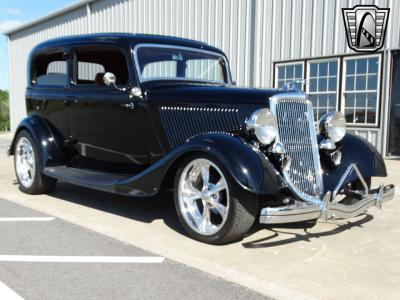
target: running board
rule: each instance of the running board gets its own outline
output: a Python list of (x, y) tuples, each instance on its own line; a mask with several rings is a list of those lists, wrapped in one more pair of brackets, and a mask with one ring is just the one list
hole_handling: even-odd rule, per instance
[(44, 168), (43, 173), (48, 176), (63, 181), (73, 184), (89, 188), (103, 191), (113, 193), (117, 193), (117, 189), (118, 183), (122, 180), (129, 178), (131, 176), (126, 176), (109, 173), (94, 171), (63, 166), (57, 166), (53, 167), (48, 167)]

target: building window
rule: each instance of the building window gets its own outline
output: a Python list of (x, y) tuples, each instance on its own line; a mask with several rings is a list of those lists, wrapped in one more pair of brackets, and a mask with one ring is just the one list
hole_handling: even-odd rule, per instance
[(331, 59), (325, 60), (308, 61), (308, 77), (307, 92), (309, 95), (313, 105), (314, 111), (314, 119), (317, 121), (325, 114), (332, 111), (336, 111), (338, 106), (338, 79), (339, 59)]
[[(276, 66), (275, 75), (276, 73), (275, 84), (276, 88), (282, 88), (288, 83), (296, 81), (300, 81), (303, 80), (304, 76), (303, 71), (303, 62), (298, 62), (294, 63), (287, 63), (277, 64)], [(303, 84), (301, 83), (296, 83), (295, 82), (294, 87), (301, 90), (303, 89)]]
[(377, 125), (378, 100), (379, 76), (378, 71), (380, 67), (380, 56), (374, 55), (376, 56), (367, 56), (352, 58), (345, 58), (344, 61), (343, 92), (343, 97), (342, 110), (345, 115), (347, 122), (354, 125), (360, 124), (369, 125)]

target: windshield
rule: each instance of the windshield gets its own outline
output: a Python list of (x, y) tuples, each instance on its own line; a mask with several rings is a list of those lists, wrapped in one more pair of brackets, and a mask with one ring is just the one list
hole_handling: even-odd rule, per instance
[(136, 51), (136, 61), (140, 79), (141, 82), (155, 80), (182, 80), (206, 82), (222, 84), (229, 83), (226, 59), (221, 54), (191, 48), (159, 45), (140, 45)]

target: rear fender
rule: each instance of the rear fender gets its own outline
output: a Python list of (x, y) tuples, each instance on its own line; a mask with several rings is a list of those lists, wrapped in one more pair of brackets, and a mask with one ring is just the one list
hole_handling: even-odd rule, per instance
[(65, 160), (64, 156), (61, 150), (60, 143), (62, 143), (60, 137), (56, 137), (53, 133), (47, 121), (42, 117), (36, 114), (32, 114), (23, 119), (19, 124), (17, 128), (14, 136), (8, 151), (8, 155), (13, 155), (15, 150), (16, 143), (16, 139), (19, 133), (23, 130), (25, 130), (29, 132), (38, 150), (41, 161), (43, 167), (47, 167), (47, 166), (64, 164)]

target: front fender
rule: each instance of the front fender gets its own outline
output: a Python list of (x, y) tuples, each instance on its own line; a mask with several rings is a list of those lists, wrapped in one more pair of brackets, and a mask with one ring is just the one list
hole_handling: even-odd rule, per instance
[(266, 195), (273, 194), (282, 188), (287, 186), (280, 174), (262, 153), (241, 139), (227, 134), (207, 133), (209, 134), (201, 134), (191, 138), (185, 143), (173, 149), (160, 160), (143, 172), (119, 183), (117, 188), (118, 192), (139, 195), (142, 193), (147, 194), (154, 194), (160, 189), (162, 182), (170, 167), (181, 158), (186, 155), (192, 153), (206, 153), (216, 158), (225, 168), (239, 185), (244, 189), (254, 193)]
[(59, 146), (59, 138), (55, 136), (51, 130), (47, 121), (42, 117), (38, 115), (32, 114), (23, 119), (19, 124), (17, 128), (14, 136), (9, 148), (8, 154), (12, 156), (15, 150), (16, 138), (21, 130), (25, 130), (29, 132), (38, 150), (42, 165), (44, 167), (50, 166), (54, 164), (62, 164), (64, 160), (63, 154)]
[[(341, 164), (331, 170), (324, 170), (324, 186), (326, 191), (334, 189), (338, 181), (344, 173), (350, 164), (355, 163), (359, 169), (363, 177), (381, 176), (383, 177), (387, 176), (386, 166), (382, 157), (375, 147), (366, 140), (358, 136), (348, 133), (338, 145), (338, 149), (342, 152), (342, 157)], [(356, 174), (352, 174), (348, 179), (347, 182), (357, 180)]]

